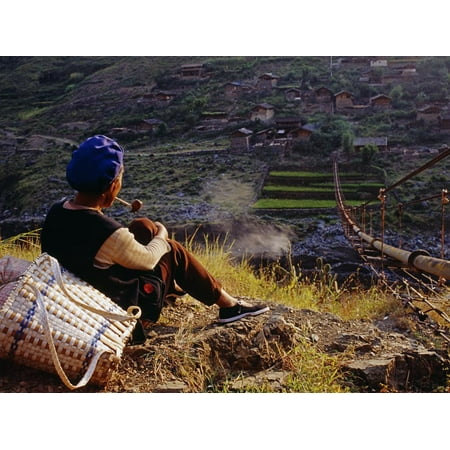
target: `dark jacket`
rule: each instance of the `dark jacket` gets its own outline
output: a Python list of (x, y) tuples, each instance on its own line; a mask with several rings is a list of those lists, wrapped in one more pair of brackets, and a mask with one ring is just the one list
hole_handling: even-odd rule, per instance
[(41, 234), (41, 243), (42, 251), (47, 253), (56, 258), (60, 264), (87, 282), (95, 284), (97, 279), (103, 277), (101, 270), (94, 267), (94, 260), (95, 256), (103, 244), (117, 229), (123, 227), (120, 223), (94, 210), (70, 210), (63, 207), (64, 200), (53, 205), (49, 211), (45, 220)]
[[(142, 309), (142, 318), (154, 321), (158, 320), (162, 306), (164, 285), (156, 271), (141, 271), (128, 269), (119, 265), (115, 265), (107, 269), (99, 269), (94, 266), (94, 258), (101, 246), (112, 233), (122, 226), (119, 222), (93, 210), (71, 210), (63, 208), (64, 200), (52, 206), (46, 217), (41, 234), (41, 250), (56, 258), (62, 266), (92, 285), (124, 309), (136, 304)], [(149, 293), (148, 282), (153, 286)], [(135, 335), (135, 341), (140, 340)], [(137, 334), (143, 332), (138, 330)]]

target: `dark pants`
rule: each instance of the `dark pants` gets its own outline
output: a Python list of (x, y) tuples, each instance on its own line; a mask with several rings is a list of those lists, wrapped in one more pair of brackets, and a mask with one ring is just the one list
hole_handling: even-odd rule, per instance
[[(220, 282), (216, 280), (188, 250), (177, 241), (169, 239), (169, 243), (172, 251), (163, 255), (155, 269), (166, 284), (164, 298), (178, 293), (175, 283), (188, 294), (206, 305), (211, 305), (216, 303), (220, 298), (222, 286)], [(149, 243), (158, 230), (156, 225), (149, 218), (138, 218), (133, 220), (129, 226), (129, 230), (133, 233), (137, 241), (145, 245)]]

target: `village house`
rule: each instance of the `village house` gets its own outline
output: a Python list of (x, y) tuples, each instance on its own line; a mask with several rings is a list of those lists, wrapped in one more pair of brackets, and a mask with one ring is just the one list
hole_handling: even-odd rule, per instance
[(256, 86), (259, 91), (266, 90), (270, 90), (277, 86), (278, 81), (279, 77), (271, 73), (266, 73), (260, 76), (259, 75)]
[(250, 150), (250, 138), (254, 132), (245, 128), (240, 128), (231, 134), (230, 139), (230, 145), (232, 150), (245, 151)]
[(353, 146), (356, 151), (361, 151), (364, 146), (371, 144), (377, 146), (380, 152), (384, 152), (388, 150), (388, 144), (387, 137), (355, 137), (353, 141)]
[(399, 73), (402, 78), (413, 78), (417, 76), (416, 64), (413, 62), (404, 65), (398, 66), (397, 65), (397, 69)]
[(342, 57), (341, 60), (341, 64), (359, 66), (363, 65), (367, 65), (369, 61), (369, 57), (359, 56), (354, 56), (350, 57)]
[(428, 105), (416, 110), (416, 120), (419, 121), (423, 120), (426, 123), (432, 124), (433, 123), (437, 124), (439, 121), (440, 116), (442, 112), (442, 110), (439, 106), (433, 105)]
[(181, 79), (194, 79), (203, 78), (205, 75), (205, 68), (204, 64), (187, 64), (181, 66), (179, 71)]
[(270, 145), (270, 144), (276, 137), (276, 131), (272, 128), (266, 128), (266, 129), (255, 132), (252, 136), (252, 140), (253, 146), (263, 146)]
[(246, 122), (248, 122), (248, 117), (237, 115), (232, 115), (228, 117), (228, 124), (240, 124)]
[(385, 59), (375, 59), (370, 61), (370, 67), (387, 67), (388, 65), (388, 61)]
[(151, 118), (147, 119), (144, 119), (136, 124), (133, 128), (137, 131), (154, 131), (160, 129), (158, 128), (164, 124), (165, 123), (161, 120), (156, 118)]
[(219, 111), (217, 112), (206, 112), (201, 114), (200, 125), (196, 128), (200, 131), (204, 131), (217, 130), (222, 128), (227, 125), (229, 121), (227, 112)]
[(300, 117), (296, 116), (293, 117), (287, 117), (277, 118), (275, 121), (275, 125), (278, 130), (283, 130), (287, 131), (302, 127), (302, 121)]
[(389, 70), (385, 72), (384, 72), (382, 76), (382, 80), (381, 80), (383, 84), (396, 83), (400, 83), (405, 80), (402, 79), (401, 72), (397, 70)]
[(144, 93), (139, 99), (138, 97), (137, 103), (151, 102), (154, 98), (154, 94), (152, 93)]
[(267, 103), (257, 104), (251, 111), (250, 118), (251, 121), (255, 121), (259, 120), (263, 123), (270, 123), (272, 120), (274, 116), (274, 107), (271, 105)]
[(334, 101), (335, 109), (337, 110), (341, 110), (347, 108), (352, 108), (353, 106), (353, 96), (350, 92), (346, 91), (340, 91), (334, 95)]
[(167, 104), (171, 102), (176, 96), (176, 93), (173, 91), (159, 90), (154, 92), (153, 97), (155, 101), (163, 104)]
[(249, 93), (254, 89), (251, 85), (237, 81), (233, 81), (235, 82), (229, 82), (224, 85), (224, 93), (226, 98), (230, 99), (234, 99), (238, 98), (243, 95)]
[(331, 90), (323, 86), (318, 88), (315, 91), (315, 98), (318, 103), (325, 103), (332, 102), (334, 96)]
[(412, 64), (401, 65), (395, 64), (397, 65), (391, 65), (389, 70), (384, 71), (383, 76), (383, 83), (388, 84), (386, 83), (391, 83), (398, 82), (396, 83), (408, 82), (412, 80), (418, 76), (415, 64), (411, 63)]
[(301, 90), (297, 88), (290, 88), (285, 91), (285, 97), (287, 101), (291, 102), (296, 101), (300, 101), (301, 99)]
[(370, 98), (370, 106), (374, 109), (380, 110), (391, 109), (392, 105), (392, 98), (384, 94), (379, 94)]
[(304, 141), (309, 141), (312, 134), (313, 134), (314, 128), (312, 125), (308, 125), (306, 124), (302, 126), (289, 131), (287, 135), (289, 139), (290, 139), (295, 142)]
[(418, 76), (416, 69), (417, 68), (404, 68), (406, 69), (402, 69), (400, 73), (402, 78), (414, 78)]
[(137, 101), (137, 103), (142, 104), (156, 104), (162, 106), (166, 105), (173, 101), (177, 94), (175, 91), (154, 90), (150, 93), (146, 93), (141, 96)]

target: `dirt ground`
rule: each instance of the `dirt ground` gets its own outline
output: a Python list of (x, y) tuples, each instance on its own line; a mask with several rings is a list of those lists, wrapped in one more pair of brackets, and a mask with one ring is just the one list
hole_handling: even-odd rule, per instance
[[(343, 321), (334, 315), (306, 310), (298, 310), (274, 303), (268, 313), (225, 325), (217, 324), (217, 309), (206, 307), (188, 298), (178, 299), (176, 305), (166, 307), (159, 322), (149, 329), (147, 341), (141, 345), (125, 347), (120, 365), (111, 375), (108, 382), (103, 386), (88, 385), (75, 391), (67, 389), (57, 375), (18, 365), (6, 360), (0, 361), (0, 392), (6, 393), (129, 392), (139, 393), (158, 392), (208, 392), (210, 388), (205, 381), (207, 371), (216, 366), (216, 380), (238, 375), (240, 379), (262, 380), (273, 384), (273, 390), (284, 392), (283, 380), (289, 372), (282, 364), (282, 356), (294, 348), (301, 339), (306, 339), (324, 353), (341, 356), (344, 371), (351, 372), (354, 385), (353, 389), (360, 392), (382, 392), (384, 388), (392, 392), (413, 391), (425, 392), (434, 390), (437, 382), (443, 384), (441, 389), (446, 389), (444, 374), (449, 364), (446, 350), (431, 328), (423, 327), (420, 341), (415, 338), (419, 330), (403, 329), (395, 319), (387, 317), (380, 322), (356, 321)], [(246, 387), (241, 384), (237, 391)]]

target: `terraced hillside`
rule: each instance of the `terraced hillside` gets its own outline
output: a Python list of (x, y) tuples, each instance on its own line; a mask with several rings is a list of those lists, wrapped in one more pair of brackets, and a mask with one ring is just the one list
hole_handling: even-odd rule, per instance
[[(310, 209), (334, 208), (335, 200), (332, 173), (295, 171), (274, 171), (269, 172), (262, 190), (261, 198), (255, 203), (254, 208), (259, 209), (283, 209), (287, 208)], [(341, 174), (341, 181), (347, 203), (358, 205), (375, 197), (383, 183), (376, 175), (371, 176), (364, 173), (351, 172)]]

